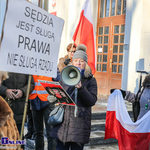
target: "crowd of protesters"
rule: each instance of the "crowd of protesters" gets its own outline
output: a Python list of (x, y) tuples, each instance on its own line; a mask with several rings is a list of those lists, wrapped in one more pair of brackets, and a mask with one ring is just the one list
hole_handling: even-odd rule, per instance
[[(44, 128), (46, 128), (46, 135), (48, 142), (48, 150), (82, 150), (85, 144), (89, 142), (89, 138), (91, 129), (91, 107), (96, 103), (97, 97), (97, 86), (96, 81), (91, 72), (91, 70), (88, 64), (88, 59), (86, 51), (86, 46), (82, 44), (77, 46), (71, 43), (67, 46), (67, 55), (64, 57), (59, 59), (58, 67), (57, 78), (54, 79), (50, 77), (34, 75), (32, 76), (31, 83), (28, 105), (27, 118), (28, 132), (25, 136), (25, 138), (32, 139), (34, 133), (35, 147), (36, 150), (44, 150)], [(19, 134), (21, 134), (22, 121), (23, 119), (25, 103), (29, 75), (22, 74), (16, 73), (4, 73), (0, 72), (1, 79), (0, 90), (0, 103), (4, 105), (0, 110), (0, 133), (1, 137), (6, 136), (13, 140), (19, 139)], [(54, 126), (48, 124), (48, 118), (50, 113), (55, 107), (55, 103), (52, 99), (55, 97), (49, 97), (49, 95), (44, 88), (40, 83), (39, 80), (50, 81), (60, 81), (60, 82), (70, 96), (75, 101), (75, 96), (74, 89), (77, 88), (78, 92), (77, 97), (78, 101), (74, 103), (76, 103), (77, 108), (76, 117), (74, 114), (75, 110), (75, 106), (64, 106), (64, 116), (63, 121), (61, 124)], [(63, 68), (64, 68), (68, 65), (73, 65), (79, 68), (82, 73), (81, 76), (81, 81), (75, 86), (69, 86), (63, 85), (63, 82), (61, 82), (60, 74)], [(3, 126), (9, 125), (10, 119), (12, 126), (10, 129), (8, 126), (7, 130), (13, 130), (12, 136), (3, 133), (6, 131), (2, 131)], [(10, 116), (10, 118), (2, 116), (3, 112), (5, 112), (5, 114)], [(11, 138), (14, 137), (14, 139)]]

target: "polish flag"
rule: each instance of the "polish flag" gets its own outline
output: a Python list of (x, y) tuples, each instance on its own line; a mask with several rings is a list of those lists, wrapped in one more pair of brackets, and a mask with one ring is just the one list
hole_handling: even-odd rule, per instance
[(95, 59), (96, 61), (95, 56), (95, 43), (93, 27), (91, 11), (91, 7), (90, 2), (91, 1), (87, 0), (86, 1), (80, 15), (80, 19), (74, 34), (73, 37), (73, 39), (76, 45), (81, 44), (85, 44), (87, 47), (88, 63), (92, 70), (93, 75), (95, 72), (95, 64), (96, 66)]
[(124, 100), (120, 91), (121, 90), (115, 90), (109, 97), (108, 102), (106, 118), (105, 131), (105, 139), (114, 138), (118, 140), (118, 142), (119, 150), (150, 150), (150, 111), (146, 113), (143, 117), (135, 122), (132, 121), (127, 111)]
[(56, 0), (49, 0), (49, 9), (50, 13), (56, 16)]

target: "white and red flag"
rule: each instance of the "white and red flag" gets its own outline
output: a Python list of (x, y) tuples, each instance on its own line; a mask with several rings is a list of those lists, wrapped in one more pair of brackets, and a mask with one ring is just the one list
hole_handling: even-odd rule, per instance
[(54, 15), (56, 16), (57, 15), (56, 8), (56, 0), (49, 0), (49, 12)]
[(93, 75), (95, 72), (95, 42), (93, 26), (93, 22), (91, 12), (91, 5), (89, 0), (86, 0), (85, 4), (84, 5), (80, 15), (80, 19), (74, 34), (73, 37), (73, 39), (76, 45), (81, 44), (85, 44), (87, 47), (88, 63), (92, 70)]
[(150, 148), (150, 111), (145, 114), (142, 118), (135, 122), (132, 121), (127, 111), (126, 107), (125, 102), (120, 91), (121, 90), (115, 90), (109, 97), (108, 102), (106, 118), (105, 131), (105, 139), (112, 138), (114, 138), (118, 140), (118, 142), (119, 150), (149, 150)]

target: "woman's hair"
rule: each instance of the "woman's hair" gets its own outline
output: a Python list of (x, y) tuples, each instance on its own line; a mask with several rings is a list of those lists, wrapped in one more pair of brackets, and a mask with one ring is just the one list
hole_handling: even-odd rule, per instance
[(72, 43), (70, 43), (67, 47), (67, 51), (70, 51), (71, 48), (76, 48), (76, 45)]
[(87, 62), (84, 63), (86, 63), (85, 67), (84, 76), (87, 78), (92, 75), (92, 72), (90, 67)]
[(0, 71), (0, 79), (1, 83), (2, 81), (7, 79), (8, 77), (8, 73), (3, 71)]
[(150, 88), (150, 74), (146, 76), (143, 82), (143, 87), (145, 87), (149, 86)]

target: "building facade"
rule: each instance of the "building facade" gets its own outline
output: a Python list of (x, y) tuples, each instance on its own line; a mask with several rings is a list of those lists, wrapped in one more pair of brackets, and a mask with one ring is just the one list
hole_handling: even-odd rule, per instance
[[(140, 70), (150, 71), (150, 49), (149, 51), (150, 43), (150, 30), (149, 26), (150, 22), (149, 20), (150, 16), (150, 1), (148, 0), (90, 0), (92, 13), (94, 32), (95, 32), (96, 54), (97, 59), (95, 76), (97, 80), (98, 88), (98, 96), (106, 96), (110, 94), (109, 91), (113, 88), (121, 88), (125, 90), (129, 90), (133, 92), (137, 92), (138, 88), (139, 80), (139, 74), (135, 71)], [(73, 42), (72, 38), (76, 28), (79, 21), (80, 14), (85, 0), (29, 0), (33, 3), (39, 5), (51, 13), (55, 13), (57, 16), (62, 18), (65, 22), (62, 35), (59, 56), (60, 58), (66, 54), (66, 48), (69, 43)], [(0, 3), (0, 9), (2, 13), (4, 11), (2, 5), (7, 0), (2, 0)], [(3, 16), (0, 16), (2, 21)]]
[[(136, 93), (138, 89), (139, 85), (139, 73), (137, 73), (137, 70), (141, 70), (150, 71), (149, 50), (149, 43), (150, 34), (149, 21), (150, 9), (149, 11), (150, 4), (150, 0), (100, 0), (90, 0), (91, 4), (94, 29), (95, 33), (96, 41), (96, 53), (97, 59), (96, 72), (95, 76), (97, 80), (98, 86), (98, 95), (109, 95), (110, 88), (121, 88), (125, 90), (129, 90)], [(56, 7), (58, 4), (57, 14), (65, 20), (65, 25), (62, 38), (62, 43), (64, 48), (64, 52), (60, 50), (63, 54), (65, 51), (65, 46), (71, 41), (74, 32), (77, 25), (82, 7), (85, 0), (78, 1), (68, 0), (61, 2), (58, 0), (56, 0)], [(64, 14), (59, 14), (59, 7), (65, 8)]]

